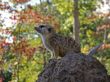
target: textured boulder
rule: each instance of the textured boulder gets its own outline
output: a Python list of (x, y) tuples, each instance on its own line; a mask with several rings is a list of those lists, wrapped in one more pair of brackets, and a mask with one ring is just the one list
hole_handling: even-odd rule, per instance
[(51, 59), (47, 65), (46, 65), (44, 69), (40, 74), (38, 78), (37, 82), (110, 82), (108, 78), (110, 77), (107, 74), (107, 72), (104, 66), (96, 59), (92, 57), (81, 54), (71, 53), (69, 54), (68, 54), (64, 57), (63, 57), (60, 59)]

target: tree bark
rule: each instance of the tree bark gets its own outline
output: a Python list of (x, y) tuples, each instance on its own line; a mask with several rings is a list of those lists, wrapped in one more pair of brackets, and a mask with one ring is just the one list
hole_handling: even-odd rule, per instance
[(74, 37), (76, 41), (80, 44), (80, 39), (79, 35), (80, 31), (80, 26), (79, 17), (79, 13), (78, 4), (78, 0), (74, 0), (74, 4), (73, 8), (74, 6), (73, 10), (74, 8), (73, 12), (74, 20), (73, 29), (73, 33), (75, 37)]

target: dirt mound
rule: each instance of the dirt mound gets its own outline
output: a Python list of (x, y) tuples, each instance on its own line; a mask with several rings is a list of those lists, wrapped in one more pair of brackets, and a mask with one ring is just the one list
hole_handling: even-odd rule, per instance
[(107, 71), (106, 70), (104, 66), (96, 59), (92, 57), (83, 55), (84, 54), (78, 54), (72, 53), (74, 54), (68, 54), (64, 57), (60, 59), (51, 59), (48, 64), (47, 64), (42, 72), (39, 76), (37, 82), (110, 82), (108, 79)]

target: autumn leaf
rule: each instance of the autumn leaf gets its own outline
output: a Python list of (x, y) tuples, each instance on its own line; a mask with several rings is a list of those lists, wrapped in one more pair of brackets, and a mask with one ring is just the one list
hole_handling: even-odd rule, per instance
[(19, 4), (23, 3), (25, 3), (31, 0), (10, 0), (14, 3), (21, 3)]

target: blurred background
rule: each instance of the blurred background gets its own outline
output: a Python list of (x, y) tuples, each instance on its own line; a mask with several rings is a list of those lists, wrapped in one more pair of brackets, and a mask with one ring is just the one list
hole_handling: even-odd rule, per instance
[(42, 44), (42, 42), (40, 38), (37, 34), (34, 29), (34, 26), (38, 24), (43, 23), (51, 24), (55, 29), (58, 33), (66, 36), (70, 36), (77, 39), (81, 45), (81, 49), (82, 53), (87, 54), (91, 48), (103, 42), (105, 43), (102, 46), (94, 56), (95, 57), (103, 64), (104, 64), (108, 72), (109, 75), (110, 73), (110, 0), (0, 0), (0, 82), (34, 82), (38, 79), (38, 74), (41, 72), (43, 67), (50, 57), (50, 53), (46, 51)]

